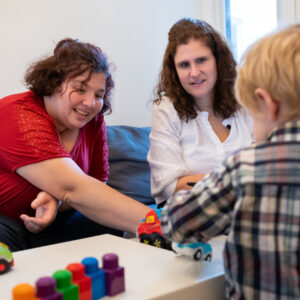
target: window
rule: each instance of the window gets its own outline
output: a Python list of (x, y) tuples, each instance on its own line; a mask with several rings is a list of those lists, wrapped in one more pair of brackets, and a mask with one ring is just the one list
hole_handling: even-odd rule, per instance
[(277, 0), (225, 0), (225, 12), (226, 36), (235, 58), (238, 61), (247, 47), (260, 37), (274, 30), (277, 26)]

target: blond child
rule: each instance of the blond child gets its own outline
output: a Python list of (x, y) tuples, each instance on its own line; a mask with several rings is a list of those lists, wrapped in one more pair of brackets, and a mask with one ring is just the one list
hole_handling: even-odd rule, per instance
[(192, 190), (179, 192), (165, 205), (162, 215), (162, 229), (166, 237), (178, 242), (192, 242), (204, 240), (220, 234), (228, 233), (224, 254), (226, 286), (226, 297), (232, 299), (300, 299), (300, 293), (300, 25), (295, 25), (262, 38), (247, 51), (238, 68), (238, 75), (235, 87), (237, 97), (240, 103), (248, 109), (254, 121), (254, 133), (257, 143), (248, 147), (236, 155), (227, 159), (222, 166), (197, 184)]

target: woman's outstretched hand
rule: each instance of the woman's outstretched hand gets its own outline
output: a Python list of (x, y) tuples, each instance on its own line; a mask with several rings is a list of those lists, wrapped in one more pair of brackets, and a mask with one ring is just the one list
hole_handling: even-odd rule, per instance
[(29, 231), (33, 233), (37, 233), (41, 231), (51, 224), (54, 220), (56, 216), (59, 205), (59, 203), (56, 199), (46, 192), (42, 191), (37, 196), (31, 203), (31, 207), (36, 210), (35, 217), (31, 217), (23, 213), (20, 217), (23, 221), (25, 226)]

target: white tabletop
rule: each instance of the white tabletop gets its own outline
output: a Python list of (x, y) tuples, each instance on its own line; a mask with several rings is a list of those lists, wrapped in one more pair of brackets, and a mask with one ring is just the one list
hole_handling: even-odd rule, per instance
[(35, 285), (36, 280), (44, 276), (51, 276), (57, 270), (64, 269), (69, 263), (80, 262), (84, 258), (90, 256), (96, 257), (99, 261), (99, 266), (102, 267), (102, 256), (107, 253), (116, 253), (119, 257), (119, 265), (125, 267), (125, 292), (112, 297), (107, 296), (101, 299), (128, 299), (132, 300), (149, 299), (171, 300), (182, 299), (188, 300), (196, 299), (215, 300), (224, 298), (224, 274), (222, 254), (225, 238), (219, 237), (209, 241), (213, 248), (213, 257), (212, 262), (196, 262), (191, 259), (177, 255), (171, 251), (139, 243), (136, 239), (126, 239), (106, 234), (99, 236), (17, 252), (13, 253), (15, 264), (12, 270), (5, 274), (0, 276), (1, 299), (10, 300), (12, 288), (17, 284), (26, 282)]

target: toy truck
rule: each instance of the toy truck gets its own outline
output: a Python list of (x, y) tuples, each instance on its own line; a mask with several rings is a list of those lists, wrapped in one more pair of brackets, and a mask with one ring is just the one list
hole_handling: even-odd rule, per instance
[(9, 271), (14, 264), (14, 260), (12, 254), (7, 245), (4, 244), (0, 242), (0, 274), (3, 274)]
[(143, 220), (141, 224), (138, 228), (138, 236), (140, 240), (141, 243), (143, 243), (165, 249), (172, 250), (170, 242), (164, 238), (161, 229), (160, 219), (161, 213), (161, 209), (157, 209), (155, 210), (151, 210), (146, 216)]

